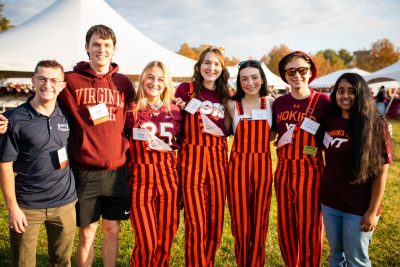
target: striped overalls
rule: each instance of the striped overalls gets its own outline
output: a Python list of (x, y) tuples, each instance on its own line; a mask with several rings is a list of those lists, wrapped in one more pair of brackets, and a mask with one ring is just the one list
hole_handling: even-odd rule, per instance
[[(271, 158), (269, 140), (270, 127), (271, 121), (263, 120), (254, 120), (243, 118), (244, 111), (240, 100), (236, 102), (236, 110), (240, 118), (237, 124), (229, 164), (228, 195), (228, 201), (231, 217), (231, 227), (233, 235), (235, 239), (235, 249), (236, 261), (238, 266), (263, 266), (265, 259), (265, 245), (267, 233), (272, 187), (272, 175)], [(266, 98), (261, 98), (261, 109), (267, 109), (271, 110)]]

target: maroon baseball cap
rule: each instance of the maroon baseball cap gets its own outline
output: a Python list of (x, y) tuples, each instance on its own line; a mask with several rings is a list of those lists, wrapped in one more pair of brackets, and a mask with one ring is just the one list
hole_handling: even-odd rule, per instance
[(278, 65), (279, 72), (282, 79), (284, 81), (287, 83), (287, 81), (285, 77), (285, 66), (288, 62), (288, 58), (296, 57), (305, 58), (303, 57), (307, 58), (311, 66), (311, 76), (309, 80), (309, 83), (311, 83), (315, 78), (317, 74), (317, 70), (314, 62), (310, 56), (306, 53), (302, 51), (295, 51), (288, 54), (281, 59)]

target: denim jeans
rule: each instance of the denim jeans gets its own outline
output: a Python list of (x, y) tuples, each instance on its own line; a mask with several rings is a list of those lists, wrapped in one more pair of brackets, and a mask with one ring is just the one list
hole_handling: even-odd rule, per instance
[[(335, 266), (346, 267), (361, 266), (370, 267), (371, 263), (368, 254), (368, 248), (372, 238), (373, 231), (369, 232), (362, 232), (360, 229), (360, 224), (362, 216), (337, 210), (321, 204), (321, 206), (326, 233), (330, 248), (329, 263), (329, 267), (337, 267)], [(378, 215), (376, 219), (378, 221), (379, 217)]]
[(384, 114), (385, 112), (386, 106), (385, 108), (385, 103), (383, 102), (377, 102), (376, 104), (377, 110), (378, 110), (380, 114)]

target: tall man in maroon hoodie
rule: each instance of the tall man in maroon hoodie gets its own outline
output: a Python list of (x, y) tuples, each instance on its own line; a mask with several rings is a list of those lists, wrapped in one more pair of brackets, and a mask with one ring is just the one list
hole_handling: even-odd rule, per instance
[(92, 266), (94, 254), (94, 240), (99, 220), (102, 216), (103, 241), (102, 250), (103, 266), (115, 266), (118, 252), (120, 221), (129, 218), (130, 205), (128, 182), (128, 171), (126, 167), (126, 154), (129, 144), (123, 133), (126, 108), (135, 93), (131, 82), (125, 75), (119, 74), (117, 64), (111, 62), (113, 56), (116, 49), (116, 38), (113, 30), (103, 25), (95, 25), (87, 31), (85, 48), (91, 62), (79, 62), (74, 68), (72, 72), (66, 73), (65, 78), (67, 86), (58, 98), (71, 114), (73, 123), (70, 127), (70, 135), (69, 156), (76, 180), (78, 197), (77, 210), (77, 223), (79, 227), (79, 241), (77, 251), (77, 258), (78, 266)]

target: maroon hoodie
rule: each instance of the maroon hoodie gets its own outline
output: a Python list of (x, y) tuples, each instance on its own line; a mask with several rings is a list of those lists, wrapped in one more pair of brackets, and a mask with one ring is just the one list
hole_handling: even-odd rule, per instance
[[(67, 86), (59, 96), (59, 100), (69, 111), (71, 120), (70, 125), (69, 156), (70, 162), (72, 167), (79, 170), (109, 170), (118, 168), (126, 163), (126, 151), (129, 147), (129, 143), (123, 132), (125, 118), (126, 116), (126, 108), (135, 94), (133, 86), (129, 79), (125, 75), (117, 73), (118, 69), (117, 64), (112, 63), (110, 67), (110, 71), (106, 74), (97, 75), (90, 67), (89, 62), (79, 62), (72, 71), (65, 74), (65, 79)], [(87, 108), (104, 102), (109, 110), (109, 120), (100, 124), (94, 125)]]

